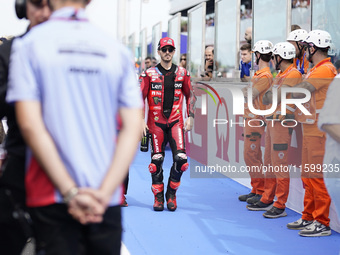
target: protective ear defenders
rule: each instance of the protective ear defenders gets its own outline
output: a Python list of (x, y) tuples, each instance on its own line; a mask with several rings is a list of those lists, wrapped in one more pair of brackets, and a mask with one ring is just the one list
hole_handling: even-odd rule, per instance
[(16, 14), (19, 19), (26, 18), (27, 18), (26, 15), (26, 0), (16, 0), (15, 3), (15, 8)]
[[(26, 0), (15, 0), (15, 8), (16, 14), (19, 19), (26, 18), (27, 20), (26, 11)], [(52, 9), (52, 7), (50, 1), (51, 0), (47, 0), (47, 2), (51, 9)], [(89, 3), (90, 0), (87, 0), (86, 3)]]

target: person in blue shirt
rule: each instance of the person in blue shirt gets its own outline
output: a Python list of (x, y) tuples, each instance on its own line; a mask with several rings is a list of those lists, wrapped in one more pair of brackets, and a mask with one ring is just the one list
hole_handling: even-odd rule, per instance
[(241, 81), (246, 82), (250, 81), (250, 73), (252, 56), (251, 53), (251, 45), (247, 43), (243, 45), (242, 45), (240, 49), (241, 60), (239, 68), (240, 72), (241, 70), (240, 75)]
[[(19, 127), (28, 146), (26, 165), (26, 203), (30, 210), (35, 229), (37, 254), (47, 254), (120, 254), (122, 226), (120, 205), (123, 193), (122, 183), (135, 153), (142, 134), (142, 98), (135, 74), (129, 51), (126, 47), (90, 22), (85, 12), (89, 0), (54, 0), (49, 2), (54, 10), (49, 20), (31, 30), (25, 37), (14, 40), (11, 57), (7, 102), (14, 103)], [(119, 112), (122, 122), (122, 127), (117, 137), (116, 131), (117, 127), (116, 116)]]

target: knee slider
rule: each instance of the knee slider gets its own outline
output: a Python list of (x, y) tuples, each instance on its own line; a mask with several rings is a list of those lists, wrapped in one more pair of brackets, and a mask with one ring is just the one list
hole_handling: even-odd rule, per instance
[(149, 166), (149, 170), (151, 174), (155, 173), (161, 169), (162, 164), (164, 160), (163, 156), (161, 155), (163, 154), (156, 154), (152, 156), (151, 164)]
[(157, 170), (157, 168), (155, 164), (151, 163), (152, 164), (149, 164), (148, 168), (150, 173), (152, 174), (156, 172)]
[(179, 153), (175, 155), (176, 170), (179, 171), (179, 170), (183, 172), (184, 172), (188, 169), (189, 165), (187, 162), (187, 155), (184, 153)]

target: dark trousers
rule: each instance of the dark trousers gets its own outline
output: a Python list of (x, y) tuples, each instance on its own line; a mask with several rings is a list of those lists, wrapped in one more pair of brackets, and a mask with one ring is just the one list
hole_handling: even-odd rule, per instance
[(31, 226), (28, 222), (28, 214), (24, 212), (26, 211), (25, 202), (24, 179), (24, 173), (25, 159), (22, 157), (8, 156), (3, 163), (2, 168), (3, 174), (0, 178), (0, 255), (19, 255), (24, 247), (28, 238), (32, 236)]
[(104, 216), (103, 222), (96, 224), (91, 224), (83, 225), (76, 221), (72, 217), (67, 211), (67, 206), (64, 204), (55, 204), (43, 207), (31, 208), (30, 209), (31, 216), (34, 224), (37, 248), (37, 255), (113, 255), (120, 254), (122, 228), (121, 223), (121, 211), (120, 206), (109, 207), (105, 213)]
[(2, 187), (0, 190), (0, 255), (19, 255), (24, 247), (28, 238), (28, 237), (24, 230), (28, 227), (27, 223), (13, 217), (14, 208), (12, 199), (8, 195), (9, 191), (12, 196), (16, 197), (21, 195), (19, 191), (7, 189)]

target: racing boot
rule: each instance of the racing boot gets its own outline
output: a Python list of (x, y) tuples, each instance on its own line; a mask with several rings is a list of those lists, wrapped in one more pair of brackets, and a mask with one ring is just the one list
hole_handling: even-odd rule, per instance
[(163, 211), (164, 209), (164, 184), (162, 183), (160, 184), (152, 184), (152, 186), (151, 188), (153, 193), (155, 197), (155, 201), (153, 207), (154, 211)]
[(169, 211), (175, 211), (177, 208), (176, 196), (176, 192), (180, 185), (180, 182), (176, 182), (172, 181), (169, 180), (169, 181), (166, 194), (167, 207)]

